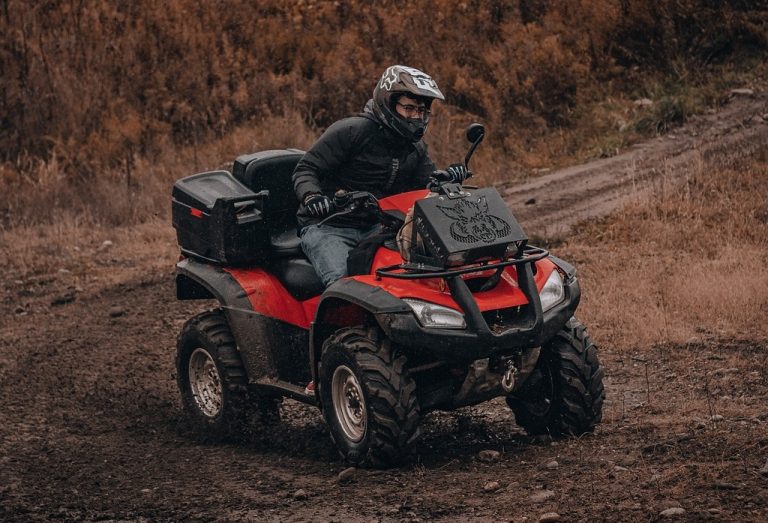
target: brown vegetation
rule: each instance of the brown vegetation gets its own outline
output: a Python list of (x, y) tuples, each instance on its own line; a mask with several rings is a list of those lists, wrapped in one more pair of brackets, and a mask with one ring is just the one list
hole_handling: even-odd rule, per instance
[(659, 182), (649, 200), (632, 202), (609, 218), (584, 225), (563, 249), (563, 256), (578, 265), (584, 284), (583, 315), (594, 330), (602, 330), (605, 345), (624, 351), (666, 343), (681, 344), (709, 339), (768, 339), (768, 326), (762, 319), (768, 312), (768, 268), (765, 257), (768, 247), (768, 165), (765, 161), (713, 171), (700, 166), (681, 186)]
[[(766, 26), (768, 8), (749, 2), (730, 2), (715, 7), (701, 0), (651, 2), (607, 0), (596, 2), (579, 0), (495, 2), (432, 0), (415, 4), (392, 0), (380, 2), (285, 1), (281, 0), (213, 2), (190, 1), (113, 3), (96, 0), (83, 2), (3, 0), (0, 4), (0, 118), (0, 189), (5, 193), (32, 191), (55, 178), (55, 187), (69, 186), (55, 198), (54, 209), (71, 207), (101, 215), (89, 205), (119, 184), (148, 196), (156, 192), (152, 181), (190, 172), (177, 170), (178, 150), (192, 150), (195, 166), (208, 167), (247, 150), (247, 142), (229, 140), (232, 133), (278, 133), (274, 146), (305, 146), (317, 132), (338, 117), (359, 111), (381, 70), (396, 61), (424, 68), (436, 78), (449, 98), (436, 116), (430, 138), (437, 158), (446, 163), (455, 157), (454, 145), (459, 129), (473, 118), (489, 126), (489, 149), (507, 165), (488, 174), (493, 179), (508, 179), (514, 166), (547, 167), (567, 156), (605, 155), (631, 140), (632, 131), (655, 132), (683, 119), (701, 103), (716, 103), (723, 85), (696, 94), (690, 90), (735, 56), (748, 57), (751, 49), (758, 58), (768, 45)], [(15, 224), (20, 205), (33, 205), (31, 197), (0, 202), (3, 224)], [(131, 222), (147, 213), (129, 210), (134, 201), (107, 212), (106, 222)], [(631, 107), (632, 98), (650, 96), (660, 103), (647, 112)], [(211, 141), (220, 143), (228, 154), (205, 147)], [(608, 144), (599, 141), (607, 132), (616, 135)]]

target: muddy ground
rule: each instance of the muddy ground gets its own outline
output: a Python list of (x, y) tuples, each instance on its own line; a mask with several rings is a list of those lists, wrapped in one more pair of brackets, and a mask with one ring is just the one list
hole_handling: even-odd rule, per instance
[[(134, 260), (131, 275), (120, 282), (70, 290), (60, 273), (26, 280), (13, 276), (3, 278), (0, 311), (0, 520), (303, 521), (430, 521), (434, 520), (539, 521), (544, 514), (557, 513), (560, 521), (654, 521), (668, 518), (686, 521), (768, 521), (768, 348), (764, 340), (724, 339), (707, 332), (683, 345), (660, 345), (634, 354), (601, 346), (607, 393), (603, 422), (594, 433), (577, 440), (553, 441), (530, 439), (515, 426), (513, 416), (502, 401), (428, 416), (411, 465), (389, 471), (357, 470), (343, 483), (338, 476), (346, 467), (334, 451), (320, 412), (292, 401), (283, 402), (281, 423), (268, 431), (256, 431), (242, 441), (206, 444), (191, 432), (182, 415), (174, 375), (175, 336), (185, 320), (211, 303), (174, 301), (173, 268), (148, 264), (144, 271)], [(721, 113), (700, 117), (682, 130), (611, 159), (543, 175), (523, 187), (501, 187), (529, 230), (549, 220), (541, 235), (562, 234), (577, 220), (609, 211), (627, 197), (641, 194), (646, 184), (660, 183), (657, 173), (671, 172), (680, 177), (694, 161), (727, 161), (728, 154), (745, 155), (765, 146), (768, 133), (766, 95), (735, 98)], [(104, 256), (96, 257), (101, 270), (123, 271), (127, 260)], [(590, 330), (600, 346), (600, 328)], [(484, 450), (499, 451), (486, 462)]]

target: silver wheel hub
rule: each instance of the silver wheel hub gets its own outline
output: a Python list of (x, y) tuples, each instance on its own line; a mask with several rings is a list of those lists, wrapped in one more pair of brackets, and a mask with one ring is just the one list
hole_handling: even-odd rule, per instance
[(346, 366), (342, 365), (336, 368), (333, 375), (331, 385), (331, 392), (334, 410), (341, 428), (347, 438), (355, 443), (362, 440), (365, 434), (367, 422), (367, 412), (362, 387), (353, 372)]
[(189, 380), (191, 392), (195, 402), (200, 411), (206, 416), (212, 418), (217, 416), (221, 412), (223, 401), (223, 394), (220, 376), (213, 359), (207, 351), (201, 348), (197, 348), (193, 352), (189, 360)]

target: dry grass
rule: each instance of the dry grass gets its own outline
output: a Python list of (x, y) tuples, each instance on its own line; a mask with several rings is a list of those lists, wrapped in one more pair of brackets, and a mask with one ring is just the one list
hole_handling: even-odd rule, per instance
[[(82, 294), (91, 295), (120, 284), (162, 277), (172, 278), (172, 269), (179, 256), (174, 231), (167, 223), (154, 222), (127, 227), (82, 226), (71, 222), (18, 228), (0, 233), (0, 256), (3, 279), (0, 284), (17, 308), (29, 312), (35, 310), (46, 315), (53, 313), (48, 307), (53, 301)], [(171, 299), (163, 295), (157, 299)]]
[[(441, 168), (464, 156), (463, 126), (477, 118), (488, 125), (488, 137), (473, 163), (480, 184), (517, 181), (539, 170), (612, 155), (639, 138), (639, 131), (662, 132), (694, 113), (716, 105), (729, 89), (766, 83), (764, 6), (705, 6), (695, 2), (594, 2), (574, 10), (565, 3), (469, 5), (465, 2), (434, 2), (391, 25), (391, 5), (328, 2), (234, 2), (224, 11), (212, 4), (178, 0), (158, 6), (151, 2), (76, 4), (54, 2), (43, 4), (8, 1), (0, 20), (0, 60), (8, 69), (0, 80), (0, 111), (4, 124), (0, 137), (0, 228), (71, 220), (107, 226), (141, 223), (167, 216), (166, 193), (174, 178), (227, 163), (240, 153), (273, 147), (307, 147), (322, 129), (336, 119), (360, 110), (383, 67), (397, 61), (425, 68), (438, 80), (448, 99), (439, 105), (427, 139)], [(650, 97), (656, 105), (642, 109), (632, 103), (639, 97)], [(431, 27), (430, 46), (423, 43), (422, 27)]]
[[(261, 150), (291, 148), (308, 149), (318, 136), (304, 121), (299, 113), (294, 111), (283, 117), (272, 117), (240, 127), (220, 139), (192, 146), (176, 147), (170, 141), (157, 147), (160, 152), (149, 157), (134, 157), (130, 164), (103, 171), (100, 176), (86, 182), (73, 180), (55, 158), (47, 162), (31, 159), (25, 160), (24, 177), (17, 171), (0, 165), (0, 192), (4, 197), (0, 204), (0, 229), (26, 228), (46, 224), (56, 227), (109, 227), (168, 221), (170, 216), (169, 195), (173, 181), (196, 172), (218, 169), (231, 170), (233, 161), (238, 155)], [(427, 138), (430, 154), (439, 168), (464, 159), (468, 146), (464, 132), (471, 117), (448, 106), (436, 108)], [(503, 157), (500, 149), (484, 144), (473, 158), (471, 166), (478, 174), (477, 183), (484, 184), (518, 177), (522, 169), (519, 163), (499, 161)]]
[(658, 186), (649, 199), (631, 203), (608, 219), (583, 225), (581, 232), (570, 239), (561, 254), (579, 266), (584, 293), (581, 315), (606, 345), (620, 349), (647, 347), (657, 343), (679, 343), (708, 337), (768, 337), (768, 327), (764, 320), (768, 311), (768, 222), (765, 196), (768, 192), (768, 164), (761, 162), (741, 168), (697, 173), (681, 187)]
[[(112, 156), (96, 176), (77, 177), (72, 174), (72, 162), (64, 155), (52, 155), (46, 161), (24, 152), (12, 162), (0, 163), (0, 229), (59, 223), (108, 227), (168, 220), (169, 212), (167, 195), (174, 180), (191, 173), (218, 168), (229, 168), (237, 155), (258, 150), (293, 147), (307, 149), (322, 130), (312, 126), (303, 108), (286, 105), (278, 116), (255, 117), (230, 129), (219, 138), (202, 137), (190, 145), (181, 146), (173, 133), (158, 134), (143, 155), (138, 151)], [(540, 171), (583, 162), (591, 158), (611, 156), (644, 137), (637, 129), (644, 120), (651, 119), (660, 132), (677, 123), (657, 114), (665, 98), (696, 99), (686, 114), (718, 105), (731, 86), (764, 86), (768, 75), (768, 66), (747, 56), (743, 64), (727, 65), (696, 75), (679, 73), (676, 82), (662, 76), (663, 81), (654, 79), (655, 75), (638, 76), (639, 92), (619, 91), (604, 98), (585, 100), (575, 109), (568, 126), (530, 126), (521, 121), (500, 121), (484, 118), (488, 139), (473, 157), (471, 168), (477, 173), (476, 184), (509, 183), (526, 179)], [(456, 105), (441, 103), (436, 105), (427, 138), (431, 155), (438, 167), (462, 160), (468, 147), (463, 134), (466, 125), (480, 118)], [(659, 103), (649, 108), (637, 106), (632, 101), (638, 96), (650, 96)], [(626, 79), (636, 79), (633, 72)]]
[(224, 138), (195, 146), (175, 147), (169, 142), (159, 147), (161, 152), (150, 157), (135, 157), (131, 164), (103, 172), (100, 176), (86, 182), (77, 182), (68, 177), (55, 159), (47, 162), (30, 160), (25, 170), (28, 176), (21, 176), (13, 170), (0, 171), (0, 191), (4, 196), (0, 209), (0, 229), (23, 228), (43, 224), (65, 226), (109, 227), (158, 221), (165, 224), (170, 218), (169, 196), (173, 182), (178, 178), (198, 172), (222, 168), (230, 169), (236, 156), (254, 151), (288, 147), (307, 148), (317, 136), (304, 124), (297, 112), (285, 117), (272, 117), (238, 128)]
[(0, 113), (4, 121), (0, 137), (0, 161), (14, 164), (28, 156), (57, 160), (70, 176), (93, 178), (135, 156), (156, 154), (170, 135), (175, 145), (200, 143), (227, 134), (257, 118), (296, 110), (311, 126), (325, 127), (341, 116), (358, 110), (376, 78), (392, 63), (404, 63), (427, 70), (438, 82), (453, 108), (478, 115), (499, 131), (488, 139), (521, 157), (546, 151), (535, 144), (553, 129), (574, 127), (585, 106), (604, 97), (636, 90), (645, 76), (667, 76), (680, 70), (701, 71), (716, 63), (743, 60), (742, 52), (764, 62), (766, 8), (762, 3), (661, 0), (651, 3), (640, 0), (594, 0), (590, 2), (467, 2), (456, 0), (429, 0), (399, 20), (403, 2), (332, 1), (230, 0), (224, 10), (216, 3), (181, 0), (159, 3), (143, 0), (126, 3), (5, 0), (0, 11), (0, 59), (4, 73), (0, 79)]

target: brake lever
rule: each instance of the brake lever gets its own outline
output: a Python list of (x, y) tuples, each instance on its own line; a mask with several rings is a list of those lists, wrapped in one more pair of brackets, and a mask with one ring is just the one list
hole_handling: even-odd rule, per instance
[(354, 209), (348, 209), (346, 210), (337, 212), (330, 215), (325, 218), (316, 224), (319, 228), (321, 226), (330, 220), (341, 216), (347, 215), (352, 213)]

